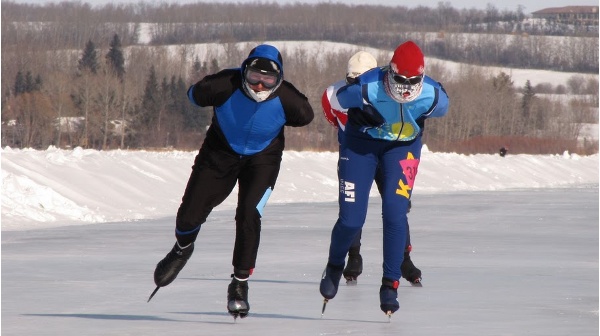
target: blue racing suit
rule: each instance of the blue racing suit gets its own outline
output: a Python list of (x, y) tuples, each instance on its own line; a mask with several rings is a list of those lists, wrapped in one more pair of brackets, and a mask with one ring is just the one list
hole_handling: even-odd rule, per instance
[(276, 48), (268, 45), (260, 45), (253, 50), (240, 68), (227, 69), (205, 77), (188, 89), (188, 97), (193, 104), (200, 106), (213, 106), (213, 119), (196, 159), (177, 213), (175, 235), (180, 246), (185, 246), (195, 241), (202, 225), (207, 219), (212, 210), (226, 199), (237, 185), (238, 189), (238, 202), (235, 215), (236, 235), (232, 261), (235, 270), (252, 270), (255, 266), (260, 239), (262, 213), (277, 180), (285, 144), (284, 126), (301, 127), (310, 123), (315, 115), (306, 97), (289, 82), (283, 79), (266, 100), (258, 102), (249, 96), (245, 90), (244, 71), (251, 58), (265, 58), (277, 64), (283, 77), (283, 66), (280, 53)]
[(359, 82), (340, 88), (337, 93), (337, 99), (344, 109), (357, 108), (364, 110), (367, 105), (375, 109), (384, 118), (384, 123), (379, 127), (366, 127), (355, 124), (350, 113), (343, 136), (340, 136), (340, 148), (338, 165), (339, 191), (339, 217), (332, 231), (328, 262), (333, 265), (343, 267), (346, 255), (355, 237), (361, 229), (366, 217), (370, 191), (378, 166), (381, 181), (380, 190), (382, 201), (383, 235), (383, 277), (397, 281), (401, 276), (400, 267), (403, 261), (408, 229), (407, 213), (421, 154), (423, 126), (426, 118), (444, 116), (447, 112), (449, 99), (441, 84), (426, 76), (424, 80), (422, 92), (414, 101), (399, 104), (386, 93), (383, 82), (387, 72), (386, 67), (372, 69), (357, 78)]

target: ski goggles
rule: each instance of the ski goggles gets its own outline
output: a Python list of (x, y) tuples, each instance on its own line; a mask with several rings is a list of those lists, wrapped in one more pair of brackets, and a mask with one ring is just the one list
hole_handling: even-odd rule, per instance
[(409, 85), (415, 85), (420, 83), (423, 79), (423, 75), (414, 76), (410, 77), (406, 77), (393, 72), (392, 73), (392, 77), (394, 81), (398, 84), (404, 85), (408, 84)]
[(251, 85), (258, 85), (260, 82), (265, 88), (270, 89), (274, 88), (277, 85), (279, 77), (277, 74), (266, 73), (262, 73), (258, 71), (251, 68), (247, 68), (245, 76), (245, 81)]

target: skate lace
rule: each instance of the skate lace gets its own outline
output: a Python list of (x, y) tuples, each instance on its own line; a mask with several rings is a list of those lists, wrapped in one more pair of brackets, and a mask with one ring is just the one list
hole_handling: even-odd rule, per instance
[(244, 282), (239, 282), (239, 281), (231, 285), (233, 286), (232, 287), (230, 291), (230, 293), (231, 299), (238, 300), (246, 301), (247, 299), (247, 284)]

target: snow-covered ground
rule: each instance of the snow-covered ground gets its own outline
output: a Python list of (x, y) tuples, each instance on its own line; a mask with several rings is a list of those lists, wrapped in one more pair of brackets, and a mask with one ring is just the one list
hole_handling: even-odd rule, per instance
[[(2, 230), (22, 230), (75, 224), (126, 221), (161, 218), (174, 215), (180, 202), (196, 152), (171, 151), (165, 152), (131, 151), (101, 151), (80, 149), (66, 150), (51, 148), (42, 151), (26, 149), (22, 150), (5, 148), (1, 150), (2, 192), (1, 208)], [(508, 155), (504, 158), (497, 155), (465, 155), (429, 152), (425, 146), (413, 194), (432, 194), (467, 191), (491, 191), (517, 189), (569, 187), (598, 183), (598, 155), (586, 156), (565, 153), (560, 155)], [(321, 153), (286, 151), (277, 185), (270, 199), (270, 204), (297, 202), (331, 202), (337, 199), (336, 153), (330, 152)], [(234, 208), (236, 199), (235, 192), (217, 210)], [(371, 194), (377, 195), (375, 187)]]

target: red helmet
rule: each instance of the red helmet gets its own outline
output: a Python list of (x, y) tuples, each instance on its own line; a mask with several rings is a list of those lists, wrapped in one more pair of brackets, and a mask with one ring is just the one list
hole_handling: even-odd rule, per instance
[(424, 72), (424, 56), (420, 48), (412, 41), (407, 41), (397, 47), (390, 62), (390, 67), (395, 73), (406, 77), (410, 77), (422, 75)]
[(417, 98), (420, 94), (423, 88), (424, 66), (424, 57), (420, 48), (413, 41), (407, 41), (397, 47), (391, 60), (389, 66), (388, 74), (384, 80), (386, 91), (393, 99), (401, 103), (409, 102)]

